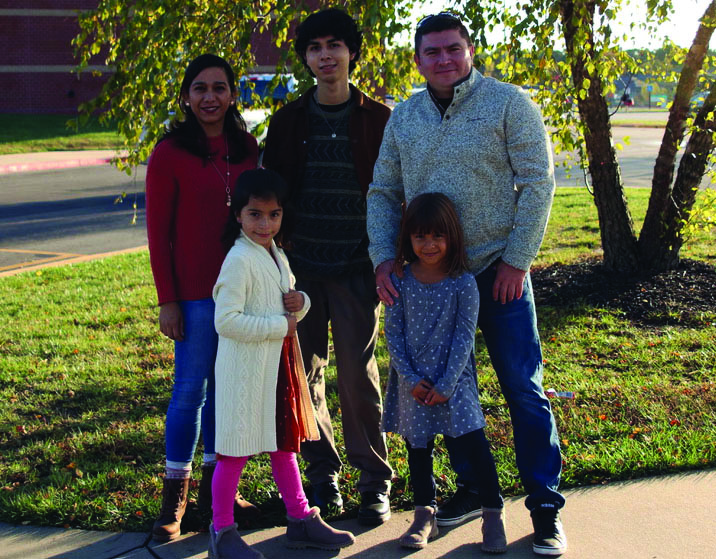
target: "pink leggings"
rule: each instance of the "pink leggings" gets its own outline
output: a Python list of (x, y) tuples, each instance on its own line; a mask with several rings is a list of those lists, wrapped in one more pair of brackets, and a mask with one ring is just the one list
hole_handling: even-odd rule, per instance
[[(234, 523), (233, 503), (242, 471), (247, 462), (249, 457), (233, 457), (221, 455), (217, 455), (217, 464), (212, 482), (213, 514), (213, 525), (216, 532)], [(295, 452), (278, 451), (269, 453), (271, 462), (273, 476), (280, 492), (289, 516), (293, 518), (301, 519), (306, 517), (310, 511), (302, 485)]]

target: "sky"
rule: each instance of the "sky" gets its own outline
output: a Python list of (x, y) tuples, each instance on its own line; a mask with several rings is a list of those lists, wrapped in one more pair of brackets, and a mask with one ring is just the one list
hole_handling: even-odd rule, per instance
[[(632, 42), (624, 43), (623, 48), (657, 48), (661, 45), (663, 37), (667, 36), (676, 44), (682, 47), (689, 47), (694, 39), (699, 24), (698, 20), (704, 12), (711, 0), (673, 0), (673, 4), (677, 6), (678, 13), (672, 17), (670, 21), (660, 27), (661, 37), (650, 37), (644, 33), (637, 34)], [(645, 10), (645, 2), (636, 0), (630, 0), (628, 5), (625, 0), (621, 20), (627, 23), (620, 25), (615, 25), (615, 30), (620, 34), (629, 32), (629, 22), (643, 21)], [(423, 7), (415, 11), (412, 19), (416, 22), (424, 15), (449, 10), (455, 3), (444, 0), (426, 0)], [(716, 40), (711, 39), (712, 49), (716, 44)]]

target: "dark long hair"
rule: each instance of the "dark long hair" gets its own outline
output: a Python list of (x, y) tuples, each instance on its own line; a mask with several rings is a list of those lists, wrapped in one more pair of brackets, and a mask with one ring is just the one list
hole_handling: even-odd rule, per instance
[(454, 206), (448, 197), (441, 193), (424, 193), (413, 199), (408, 206), (402, 221), (397, 247), (397, 253), (395, 263), (396, 270), (400, 269), (406, 263), (414, 262), (418, 259), (412, 247), (411, 234), (440, 234), (445, 235), (447, 244), (446, 261), (446, 270), (449, 275), (454, 277), (468, 270), (463, 231), (460, 221)]
[(274, 171), (263, 168), (244, 171), (239, 177), (232, 198), (229, 217), (222, 238), (222, 242), (227, 250), (233, 245), (241, 231), (241, 224), (237, 222), (237, 217), (252, 197), (261, 200), (268, 200), (275, 199), (283, 211), (282, 222), (279, 231), (274, 238), (276, 245), (280, 247), (287, 248), (288, 241), (287, 234), (292, 224), (292, 213), (289, 200), (289, 189), (287, 184), (281, 176)]
[[(203, 159), (211, 156), (208, 140), (204, 131), (190, 107), (187, 107), (183, 101), (183, 96), (188, 95), (191, 84), (201, 72), (208, 68), (220, 68), (225, 72), (230, 90), (235, 96), (237, 92), (234, 72), (229, 64), (221, 57), (211, 54), (203, 54), (192, 60), (186, 68), (181, 85), (178, 99), (180, 109), (184, 116), (182, 120), (179, 116), (173, 119), (164, 135), (160, 141), (171, 138), (183, 149)], [(235, 104), (230, 104), (224, 118), (223, 131), (227, 138), (229, 153), (229, 161), (233, 163), (240, 163), (250, 154), (246, 142), (246, 125)]]

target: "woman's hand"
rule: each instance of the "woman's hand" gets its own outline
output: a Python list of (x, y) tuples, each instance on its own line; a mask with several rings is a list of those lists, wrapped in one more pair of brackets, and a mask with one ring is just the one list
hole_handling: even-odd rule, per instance
[(178, 302), (169, 302), (160, 306), (159, 321), (160, 331), (169, 338), (176, 341), (183, 341), (184, 337), (184, 326), (181, 308)]
[(283, 295), (283, 303), (286, 311), (291, 312), (298, 312), (302, 310), (305, 303), (303, 294), (300, 292), (295, 290), (291, 290)]
[(288, 322), (288, 331), (286, 335), (287, 337), (291, 337), (295, 335), (297, 330), (297, 320), (295, 316), (290, 314), (285, 315)]

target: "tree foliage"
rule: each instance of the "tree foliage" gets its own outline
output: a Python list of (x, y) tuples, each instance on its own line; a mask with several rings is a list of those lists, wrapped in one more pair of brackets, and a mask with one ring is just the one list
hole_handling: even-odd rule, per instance
[(105, 64), (114, 70), (97, 98), (80, 108), (85, 117), (99, 111), (102, 120), (117, 122), (129, 156), (123, 165), (127, 169), (145, 159), (164, 130), (166, 120), (178, 111), (178, 91), (185, 67), (192, 58), (205, 52), (219, 54), (230, 62), (238, 78), (245, 76), (257, 65), (256, 39), (259, 34), (269, 34), (272, 43), (281, 54), (276, 73), (292, 72), (299, 80), (299, 91), (313, 81), (293, 53), (292, 42), (295, 24), (320, 7), (341, 6), (358, 21), (364, 36), (361, 60), (352, 77), (357, 85), (367, 91), (386, 90), (400, 94), (406, 92), (414, 75), (412, 65), (396, 63), (394, 46), (391, 40), (411, 25), (412, 0), (390, 0), (386, 1), (344, 0), (340, 2), (266, 0), (100, 0), (97, 9), (80, 14), (80, 32), (74, 41), (81, 68), (91, 64)]
[[(598, 212), (605, 267), (625, 272), (668, 269), (678, 264), (679, 252), (699, 184), (713, 154), (713, 107), (710, 93), (696, 116), (690, 110), (690, 99), (696, 88), (711, 90), (713, 61), (707, 57), (707, 46), (712, 33), (716, 2), (711, 3), (701, 19), (701, 25), (690, 50), (680, 49), (666, 38), (662, 49), (654, 53), (624, 50), (619, 46), (629, 37), (616, 34), (614, 27), (629, 0), (539, 0), (527, 1), (494, 0), (478, 3), (466, 1), (460, 4), (478, 36), (478, 44), (487, 45), (484, 34), (496, 26), (506, 29), (503, 39), (480, 51), (480, 56), (506, 79), (515, 83), (536, 87), (535, 97), (542, 107), (557, 152), (576, 153), (577, 162), (589, 172)], [(678, 82), (660, 151), (655, 165), (649, 209), (638, 238), (629, 209), (612, 138), (607, 96), (617, 93), (616, 84), (620, 75), (648, 73), (656, 80)], [(671, 0), (648, 0), (640, 4), (646, 19), (646, 30), (659, 37), (659, 27), (676, 9)], [(678, 172), (674, 173), (677, 156), (687, 135), (689, 139)], [(678, 75), (673, 72), (674, 62), (681, 66)]]
[[(476, 62), (504, 80), (530, 87), (542, 109), (557, 153), (576, 154), (572, 162), (588, 171), (598, 212), (605, 267), (626, 272), (674, 267), (678, 261), (700, 180), (712, 163), (714, 148), (714, 63), (706, 50), (714, 28), (716, 0), (708, 6), (691, 49), (681, 49), (665, 38), (662, 47), (655, 51), (621, 49), (628, 36), (616, 34), (615, 23), (632, 0), (458, 0), (453, 7), (472, 25), (476, 47)], [(165, 121), (177, 110), (179, 81), (188, 60), (205, 51), (226, 57), (241, 77), (256, 65), (256, 33), (268, 34), (282, 54), (276, 72), (292, 72), (299, 80), (299, 92), (313, 82), (291, 49), (293, 26), (316, 8), (339, 5), (358, 20), (364, 34), (363, 57), (351, 79), (362, 88), (404, 95), (417, 77), (408, 48), (394, 43), (401, 32), (413, 29), (412, 0), (344, 0), (340, 2), (268, 0), (100, 0), (98, 8), (80, 16), (81, 31), (75, 41), (82, 65), (105, 63), (115, 69), (99, 97), (83, 107), (85, 115), (101, 110), (102, 118), (117, 122), (129, 153), (126, 168), (145, 159), (163, 130)], [(622, 95), (617, 86), (619, 76), (649, 74), (655, 82), (677, 84), (655, 169), (647, 217), (638, 236), (627, 203), (612, 135), (607, 97)], [(659, 27), (677, 8), (672, 0), (647, 0), (639, 4), (646, 19), (643, 25), (653, 36), (661, 36)], [(690, 110), (691, 95), (696, 91), (707, 93), (697, 115)], [(705, 214), (700, 210), (700, 223), (713, 223), (713, 205)], [(493, 37), (497, 29), (503, 30), (501, 40)], [(676, 164), (678, 154), (683, 154), (678, 171)]]

